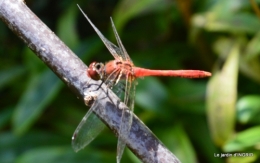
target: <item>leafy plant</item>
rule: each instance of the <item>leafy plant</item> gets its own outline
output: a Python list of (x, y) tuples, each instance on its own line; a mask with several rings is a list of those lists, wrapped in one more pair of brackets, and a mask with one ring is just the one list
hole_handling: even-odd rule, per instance
[[(142, 67), (158, 69), (199, 69), (212, 71), (213, 75), (210, 79), (147, 78), (138, 80), (139, 84), (136, 91), (136, 97), (135, 112), (155, 134), (181, 161), (186, 163), (199, 162), (259, 162), (259, 122), (258, 117), (260, 110), (259, 98), (260, 66), (259, 58), (260, 50), (258, 46), (260, 23), (257, 11), (258, 0), (246, 1), (242, 0), (230, 1), (223, 0), (195, 1), (132, 1), (128, 0), (116, 1), (75, 1), (67, 0), (65, 1), (26, 1), (30, 9), (42, 20), (87, 64), (93, 61), (107, 61), (113, 59), (91, 27), (80, 13), (76, 5), (79, 4), (102, 33), (111, 40), (115, 40), (112, 36), (112, 30), (109, 17), (112, 17), (125, 47), (135, 64)], [(111, 131), (106, 130), (80, 153), (74, 153), (70, 144), (72, 134), (87, 110), (83, 103), (38, 59), (4, 24), (0, 22), (0, 39), (2, 43), (0, 47), (0, 112), (0, 162), (64, 162), (115, 162), (116, 150), (116, 138)], [(213, 156), (218, 153), (243, 153), (254, 154), (247, 157), (236, 157), (218, 158)], [(122, 162), (140, 162), (130, 151), (124, 154)]]

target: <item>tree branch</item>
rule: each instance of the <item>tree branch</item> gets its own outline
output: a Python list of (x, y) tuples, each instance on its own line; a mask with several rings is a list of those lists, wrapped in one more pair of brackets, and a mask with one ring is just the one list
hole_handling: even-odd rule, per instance
[[(91, 90), (98, 85), (98, 82), (90, 80), (86, 74), (87, 67), (48, 27), (26, 6), (22, 0), (0, 0), (0, 17), (6, 24), (18, 37), (22, 39), (29, 48), (63, 81), (66, 85), (72, 89), (80, 99), (84, 99), (84, 89), (87, 85), (88, 90)], [(134, 114), (132, 127), (129, 135), (124, 138), (129, 149), (139, 157), (143, 162), (152, 163), (158, 163), (173, 162), (178, 163), (179, 161), (153, 134)], [(118, 132), (122, 111), (126, 107), (112, 91), (103, 86), (98, 92), (99, 96), (104, 98), (100, 98), (99, 104), (103, 107), (99, 107), (95, 112), (109, 128), (117, 134)]]

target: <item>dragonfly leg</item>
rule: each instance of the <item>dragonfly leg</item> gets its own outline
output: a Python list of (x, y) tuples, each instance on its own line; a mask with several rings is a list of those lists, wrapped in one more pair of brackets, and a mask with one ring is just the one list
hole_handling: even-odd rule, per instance
[(96, 90), (96, 91), (99, 90), (104, 82), (104, 80), (102, 80), (101, 84), (100, 84)]

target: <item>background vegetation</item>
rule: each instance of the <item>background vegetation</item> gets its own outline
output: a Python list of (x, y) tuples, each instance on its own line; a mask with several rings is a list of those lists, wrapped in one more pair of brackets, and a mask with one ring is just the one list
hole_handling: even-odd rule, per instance
[[(213, 72), (213, 77), (206, 79), (159, 78), (149, 77), (138, 80), (136, 95), (135, 113), (176, 156), (184, 163), (205, 162), (217, 163), (230, 162), (259, 162), (260, 136), (260, 85), (260, 63), (259, 58), (260, 50), (259, 45), (260, 41), (259, 0), (237, 0), (233, 1), (221, 0), (177, 0), (173, 1), (165, 0), (123, 0), (119, 1), (113, 0), (59, 0), (55, 1), (45, 0), (26, 0), (28, 7), (51, 29), (87, 64), (93, 61), (107, 61), (113, 59), (95, 32), (80, 12), (75, 4), (79, 4), (92, 21), (107, 38), (115, 42), (109, 17), (112, 16), (125, 47), (136, 65), (153, 69), (199, 69)], [(78, 124), (88, 109), (19, 39), (1, 21), (0, 26), (0, 130), (0, 162), (6, 163), (13, 162), (21, 163), (42, 162), (54, 163), (63, 162), (115, 162), (117, 139), (110, 130), (106, 129), (88, 146), (76, 154), (71, 147), (71, 137)], [(236, 153), (253, 154), (249, 157), (229, 157), (225, 158), (213, 157), (222, 153)], [(126, 150), (121, 162), (140, 162), (130, 151)]]

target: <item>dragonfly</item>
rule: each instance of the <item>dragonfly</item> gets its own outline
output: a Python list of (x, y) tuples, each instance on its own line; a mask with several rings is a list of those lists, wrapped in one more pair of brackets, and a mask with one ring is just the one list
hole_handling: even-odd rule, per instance
[[(123, 45), (111, 17), (111, 21), (112, 27), (116, 38), (118, 46), (115, 45), (103, 36), (103, 35), (95, 26), (83, 11), (78, 4), (79, 9), (98, 35), (114, 58), (115, 59), (110, 61), (105, 64), (97, 62), (92, 62), (89, 66), (87, 70), (87, 74), (91, 79), (96, 80), (100, 80), (103, 82), (100, 84), (106, 84), (109, 88), (113, 88), (118, 87), (118, 89), (114, 89), (114, 92), (123, 96), (122, 98), (126, 106), (129, 108), (130, 112), (133, 112), (134, 108), (134, 102), (135, 90), (137, 83), (136, 79), (141, 77), (150, 76), (168, 76), (172, 77), (195, 78), (200, 78), (212, 76), (210, 72), (198, 70), (155, 70), (147, 69), (135, 66)], [(82, 149), (92, 141), (103, 129), (105, 125), (93, 112), (96, 108), (100, 106), (97, 98), (93, 101), (95, 101), (78, 126), (75, 131), (72, 138), (72, 147), (76, 152)], [(118, 163), (120, 162), (122, 155), (126, 145), (122, 135), (128, 135), (130, 131), (132, 123), (132, 114), (128, 114), (131, 116), (125, 116), (126, 109), (122, 113), (120, 127), (118, 132), (117, 155), (116, 159)]]

